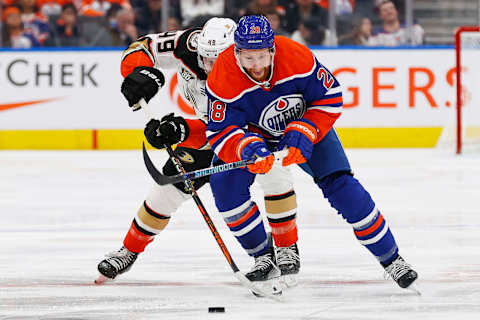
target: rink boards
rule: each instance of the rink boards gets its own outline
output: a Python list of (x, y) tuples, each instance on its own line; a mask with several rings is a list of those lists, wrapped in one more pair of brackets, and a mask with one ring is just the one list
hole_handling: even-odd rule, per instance
[[(141, 145), (145, 118), (141, 112), (132, 113), (120, 92), (122, 78), (119, 69), (121, 50), (116, 49), (87, 50), (31, 51), (7, 50), (0, 51), (0, 149), (138, 149)], [(366, 147), (435, 147), (444, 127), (454, 125), (455, 115), (455, 56), (453, 47), (438, 47), (434, 48), (377, 48), (373, 49), (337, 48), (313, 48), (320, 61), (336, 76), (343, 86), (344, 112), (335, 125), (345, 147), (351, 148)], [(166, 85), (151, 102), (157, 106), (159, 116), (171, 112), (192, 116), (192, 109), (180, 96), (178, 91), (175, 69), (166, 71)], [(469, 104), (478, 106), (474, 89), (465, 83)], [(479, 65), (470, 67), (465, 73), (480, 69)]]

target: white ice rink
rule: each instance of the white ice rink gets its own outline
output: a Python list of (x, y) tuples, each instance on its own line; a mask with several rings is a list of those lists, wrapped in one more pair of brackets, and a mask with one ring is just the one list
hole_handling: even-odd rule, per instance
[[(140, 151), (116, 152), (22, 152), (0, 151), (0, 319), (274, 319), (407, 319), (480, 319), (480, 155), (460, 156), (436, 150), (378, 150), (347, 150), (357, 177), (370, 192), (389, 223), (399, 245), (401, 254), (419, 273), (417, 284), (422, 296), (400, 289), (391, 280), (383, 280), (383, 270), (373, 257), (356, 240), (351, 229), (330, 207), (310, 178), (297, 169), (295, 184), (298, 200), (299, 245), (302, 265), (298, 287), (283, 292), (283, 303), (257, 298), (238, 284), (216, 243), (192, 200), (184, 204), (168, 226), (138, 259), (131, 271), (119, 277), (117, 281), (103, 286), (93, 285), (97, 264), (106, 252), (119, 249), (133, 217), (153, 182), (144, 167)], [(207, 185), (199, 193), (239, 267), (246, 272), (253, 262), (235, 241), (216, 211)], [(209, 306), (224, 306), (225, 314), (208, 314)], [(257, 203), (262, 207), (261, 190), (254, 187)], [(150, 151), (159, 168), (160, 152)]]

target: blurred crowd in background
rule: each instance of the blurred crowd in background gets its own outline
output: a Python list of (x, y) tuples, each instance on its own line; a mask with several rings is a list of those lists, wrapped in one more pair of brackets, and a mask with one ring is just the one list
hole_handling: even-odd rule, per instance
[[(12, 48), (55, 47), (124, 47), (142, 35), (201, 26), (212, 16), (223, 16), (232, 18), (237, 21), (244, 14), (263, 14), (268, 18), (276, 34), (287, 36), (303, 44), (328, 46), (334, 45), (389, 46), (424, 44), (424, 29), (414, 21), (407, 28), (405, 24), (405, 0), (335, 0), (333, 8), (329, 8), (330, 0), (253, 0), (247, 1), (229, 0), (44, 0), (0, 0), (1, 8), (1, 47)], [(333, 15), (335, 22), (333, 28), (331, 21)]]

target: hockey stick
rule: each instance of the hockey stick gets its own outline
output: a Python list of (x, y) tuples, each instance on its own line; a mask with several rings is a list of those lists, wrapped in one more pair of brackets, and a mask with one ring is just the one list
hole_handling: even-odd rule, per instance
[[(232, 270), (235, 276), (241, 284), (260, 296), (264, 296), (279, 301), (283, 301), (280, 297), (268, 292), (257, 286), (252, 282), (242, 273), (240, 271), (233, 259), (213, 222), (210, 217), (196, 191), (191, 180), (189, 179), (184, 180), (185, 185), (190, 193), (216, 241)], [(169, 156), (179, 173), (185, 174), (186, 172), (177, 156), (174, 153), (170, 145), (165, 145), (166, 149)], [(149, 114), (149, 111), (147, 107), (147, 103), (142, 99), (140, 103), (142, 107), (146, 112), (148, 116), (152, 118), (152, 114)], [(144, 155), (146, 154), (144, 142), (143, 144)]]
[[(143, 144), (143, 156), (146, 167), (149, 173), (156, 183), (160, 185), (174, 184), (179, 182), (183, 182), (187, 180), (191, 180), (211, 175), (217, 173), (228, 171), (244, 167), (255, 162), (255, 159), (236, 161), (238, 162), (227, 163), (206, 168), (200, 169), (194, 171), (182, 173), (172, 176), (163, 175), (155, 166), (150, 158), (146, 149)], [(287, 152), (285, 151), (274, 152), (275, 157), (275, 161), (279, 161), (283, 159)]]
[(182, 173), (172, 176), (163, 175), (155, 166), (151, 160), (148, 154), (144, 145), (143, 146), (143, 156), (146, 167), (149, 173), (156, 183), (160, 185), (174, 184), (179, 182), (183, 182), (187, 180), (191, 180), (211, 175), (215, 173), (223, 172), (235, 169), (244, 167), (247, 165), (256, 162), (253, 160), (244, 160), (231, 163), (228, 163), (210, 167), (189, 172)]

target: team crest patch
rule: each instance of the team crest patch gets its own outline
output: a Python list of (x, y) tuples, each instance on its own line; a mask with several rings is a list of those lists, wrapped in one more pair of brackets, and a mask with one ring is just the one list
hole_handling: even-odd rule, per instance
[(273, 135), (281, 135), (289, 123), (302, 117), (306, 110), (305, 102), (301, 94), (295, 94), (293, 95), (283, 96), (278, 98), (269, 104), (263, 111), (260, 117), (259, 125)]
[(186, 163), (190, 163), (190, 164), (195, 162), (195, 161), (192, 155), (185, 151), (181, 151), (181, 152), (177, 154), (177, 156), (182, 162)]

